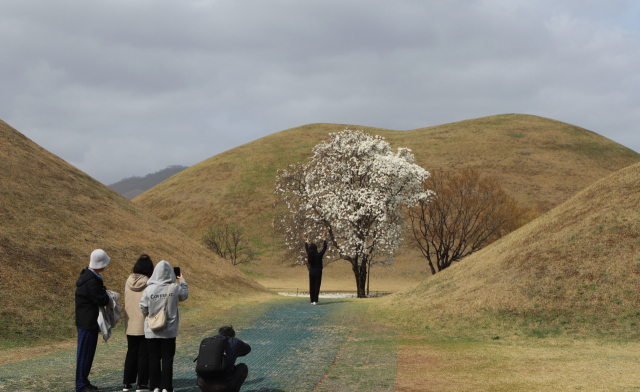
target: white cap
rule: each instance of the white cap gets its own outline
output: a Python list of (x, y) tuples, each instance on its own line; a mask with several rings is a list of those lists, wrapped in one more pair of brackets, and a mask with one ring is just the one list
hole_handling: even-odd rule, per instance
[(104, 268), (108, 265), (110, 261), (110, 257), (106, 253), (106, 252), (101, 249), (96, 249), (91, 253), (89, 268), (94, 269), (100, 269)]

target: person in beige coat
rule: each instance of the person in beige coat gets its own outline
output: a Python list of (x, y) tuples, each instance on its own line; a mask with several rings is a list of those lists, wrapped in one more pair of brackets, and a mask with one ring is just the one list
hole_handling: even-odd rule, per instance
[(132, 273), (128, 278), (125, 286), (124, 297), (125, 332), (127, 336), (128, 348), (125, 361), (123, 381), (124, 386), (123, 391), (134, 391), (133, 384), (137, 382), (136, 392), (145, 391), (149, 391), (149, 359), (144, 328), (145, 317), (140, 310), (139, 303), (148, 281), (152, 274), (154, 269), (152, 261), (148, 255), (142, 254), (133, 267)]

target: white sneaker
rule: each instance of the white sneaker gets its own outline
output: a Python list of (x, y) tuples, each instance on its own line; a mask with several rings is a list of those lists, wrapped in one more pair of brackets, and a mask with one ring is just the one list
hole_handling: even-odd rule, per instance
[(155, 388), (153, 392), (160, 392), (160, 389), (159, 388)]
[(163, 389), (162, 392), (169, 392), (165, 389)]
[(316, 306), (314, 305), (318, 304), (316, 302), (312, 302), (312, 305)]

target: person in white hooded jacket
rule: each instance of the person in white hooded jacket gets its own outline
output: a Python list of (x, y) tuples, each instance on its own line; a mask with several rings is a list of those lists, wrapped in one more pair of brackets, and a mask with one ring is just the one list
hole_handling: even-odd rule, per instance
[[(149, 356), (149, 387), (154, 391), (173, 392), (172, 380), (173, 376), (173, 360), (175, 353), (179, 322), (178, 302), (188, 299), (188, 287), (182, 275), (178, 277), (180, 284), (176, 284), (176, 277), (170, 264), (163, 259), (155, 267), (140, 300), (140, 309), (145, 316), (144, 329)], [(148, 327), (148, 315), (154, 316), (164, 308), (166, 315), (166, 323), (163, 329), (153, 331)], [(169, 296), (164, 306), (167, 292)]]

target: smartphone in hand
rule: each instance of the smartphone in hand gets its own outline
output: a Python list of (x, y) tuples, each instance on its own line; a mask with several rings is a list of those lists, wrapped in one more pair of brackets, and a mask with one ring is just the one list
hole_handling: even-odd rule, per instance
[(173, 267), (176, 278), (177, 276), (178, 278), (181, 274), (180, 267)]

